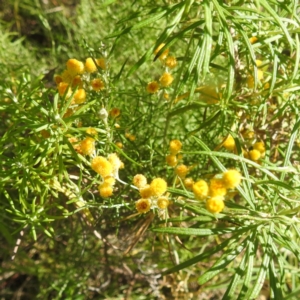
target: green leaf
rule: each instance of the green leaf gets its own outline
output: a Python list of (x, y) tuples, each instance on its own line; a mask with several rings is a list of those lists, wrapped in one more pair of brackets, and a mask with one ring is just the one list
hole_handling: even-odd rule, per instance
[(254, 231), (249, 237), (247, 241), (246, 250), (240, 263), (239, 266), (235, 272), (235, 273), (225, 293), (224, 294), (222, 299), (235, 299), (236, 297), (235, 293), (237, 289), (237, 287), (240, 282), (245, 276), (246, 270), (248, 266), (249, 268), (249, 259), (252, 251), (255, 246), (254, 243), (256, 236), (257, 231)]
[(231, 237), (231, 238), (226, 240), (220, 244), (209, 249), (209, 251), (206, 251), (194, 257), (167, 270), (162, 273), (162, 275), (165, 275), (180, 271), (180, 270), (188, 268), (188, 267), (201, 261), (213, 256), (216, 253), (226, 248), (230, 245), (232, 244), (236, 245), (236, 243), (240, 240), (240, 236), (241, 235), (237, 234)]
[(224, 270), (243, 250), (244, 249), (249, 237), (247, 237), (244, 241), (239, 243), (233, 244), (231, 244), (218, 261), (203, 274), (198, 278), (198, 282), (200, 285), (204, 284), (218, 274)]

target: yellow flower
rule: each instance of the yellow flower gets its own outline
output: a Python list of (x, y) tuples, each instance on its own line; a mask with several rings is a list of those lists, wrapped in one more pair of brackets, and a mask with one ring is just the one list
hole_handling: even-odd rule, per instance
[(115, 179), (114, 177), (110, 176), (104, 178), (104, 183), (106, 183), (112, 186), (114, 185), (116, 180)]
[(258, 41), (258, 38), (255, 36), (253, 36), (249, 38), (249, 42), (252, 44), (253, 44)]
[(80, 61), (76, 59), (69, 59), (66, 64), (67, 68), (67, 69), (69, 72), (71, 74), (75, 76), (75, 75), (82, 74), (84, 71), (84, 64)]
[(134, 186), (135, 186), (140, 189), (141, 188), (145, 187), (147, 184), (147, 180), (145, 176), (141, 174), (138, 174), (134, 176), (133, 181)]
[(249, 151), (249, 155), (250, 159), (254, 161), (258, 161), (261, 157), (262, 156), (259, 150), (254, 149)]
[(241, 176), (240, 172), (234, 169), (232, 169), (223, 173), (223, 181), (225, 185), (225, 187), (231, 189), (235, 188), (240, 184), (241, 180)]
[(230, 135), (229, 134), (223, 143), (222, 146), (226, 149), (230, 151), (234, 151), (236, 149), (235, 142), (234, 138)]
[[(169, 50), (168, 48), (166, 49), (160, 54), (159, 59), (162, 60), (163, 60), (168, 56)], [(160, 44), (155, 50), (154, 53), (156, 56), (159, 52), (159, 51), (166, 45), (164, 43)]]
[(74, 102), (77, 104), (81, 104), (85, 102), (86, 98), (86, 93), (84, 89), (78, 89), (74, 95)]
[(196, 199), (200, 200), (204, 200), (208, 195), (209, 190), (207, 182), (203, 180), (199, 180), (193, 185), (192, 189)]
[(60, 75), (55, 75), (54, 78), (54, 80), (57, 85), (62, 82), (63, 82), (62, 76)]
[(145, 199), (144, 198), (140, 199), (135, 203), (137, 211), (140, 213), (148, 213), (146, 212), (150, 211), (151, 207), (151, 201), (149, 199)]
[(72, 94), (72, 89), (70, 88), (68, 83), (64, 82), (60, 82), (58, 85), (58, 91), (60, 96), (64, 96), (66, 92), (66, 96), (64, 97), (69, 98)]
[(185, 178), (183, 182), (185, 187), (187, 188), (185, 189), (191, 190), (193, 189), (194, 181), (192, 178)]
[(125, 137), (131, 141), (135, 141), (136, 138), (135, 135), (134, 135), (130, 133), (125, 133)]
[(93, 73), (97, 71), (97, 67), (94, 62), (92, 58), (90, 58), (90, 57), (86, 59), (85, 66), (85, 71), (89, 73)]
[(161, 178), (156, 178), (154, 179), (153, 179), (150, 185), (150, 190), (151, 188), (152, 195), (157, 196), (159, 196), (163, 194), (167, 189), (167, 184), (165, 180)]
[(115, 118), (119, 116), (120, 116), (121, 112), (119, 108), (112, 108), (109, 113), (111, 117)]
[(98, 79), (94, 79), (91, 81), (91, 85), (93, 89), (93, 90), (98, 91), (103, 90), (105, 88), (105, 84), (104, 83), (101, 79), (97, 78)]
[(62, 81), (67, 83), (70, 84), (72, 83), (74, 76), (69, 70), (64, 70), (61, 76), (62, 77)]
[(142, 198), (150, 198), (152, 195), (152, 189), (150, 188), (150, 184), (149, 186), (148, 184), (144, 186), (139, 189), (140, 194)]
[(97, 61), (96, 62), (99, 67), (103, 70), (106, 70), (107, 66), (107, 64), (105, 58), (99, 58), (95, 60)]
[(171, 155), (167, 155), (166, 158), (166, 162), (169, 166), (173, 167), (177, 165), (177, 159), (176, 155), (170, 154)]
[(101, 196), (101, 197), (105, 198), (109, 197), (113, 195), (113, 189), (112, 185), (106, 182), (103, 183), (98, 186), (98, 188), (99, 192)]
[(168, 56), (165, 61), (166, 66), (171, 69), (175, 68), (177, 66), (177, 62), (176, 57), (172, 56)]
[(221, 196), (216, 196), (211, 198), (206, 201), (206, 208), (209, 212), (213, 213), (217, 213), (221, 212), (224, 208), (225, 207), (223, 199), (225, 199)]
[(123, 148), (123, 144), (120, 142), (116, 142), (115, 144), (118, 148), (122, 149)]
[(171, 154), (175, 155), (180, 151), (182, 147), (182, 143), (178, 140), (171, 140), (169, 144), (169, 149), (171, 153)]
[(265, 153), (265, 149), (266, 151), (264, 144), (264, 142), (260, 141), (262, 142), (257, 142), (253, 145), (253, 149), (258, 150), (262, 155), (262, 157)]
[(76, 75), (73, 79), (72, 83), (72, 87), (77, 87), (77, 85), (80, 89), (83, 85), (80, 75)]
[(153, 81), (149, 83), (148, 83), (146, 88), (147, 92), (152, 94), (156, 93), (159, 89), (159, 85), (157, 81)]
[(176, 175), (183, 179), (183, 177), (184, 179), (189, 171), (189, 169), (186, 165), (182, 164), (178, 166), (177, 166), (175, 170)]
[(106, 158), (101, 156), (97, 156), (92, 160), (91, 165), (92, 169), (99, 174), (104, 178), (105, 177), (110, 176), (113, 170), (113, 166), (111, 164)]
[(164, 87), (168, 87), (172, 83), (174, 79), (172, 75), (170, 73), (166, 72), (160, 77), (160, 79), (159, 80), (161, 85)]
[(86, 137), (80, 144), (80, 148), (81, 152), (85, 155), (92, 155), (95, 151), (95, 140), (93, 138), (89, 137)]
[(91, 127), (90, 127), (86, 130), (86, 134), (87, 133), (91, 135), (97, 136), (98, 134), (97, 130), (95, 128)]
[(120, 168), (124, 168), (124, 164), (123, 163), (117, 155), (116, 153), (111, 153), (113, 154), (109, 154), (108, 159), (108, 160), (111, 164), (114, 170), (114, 172), (118, 171)]
[(169, 205), (169, 199), (168, 201), (167, 197), (161, 197), (157, 199), (157, 207), (161, 209), (166, 209)]
[(209, 188), (209, 192), (210, 196), (214, 197), (215, 196), (222, 196), (226, 195), (227, 191), (225, 184), (223, 180), (219, 178), (212, 178), (210, 181)]

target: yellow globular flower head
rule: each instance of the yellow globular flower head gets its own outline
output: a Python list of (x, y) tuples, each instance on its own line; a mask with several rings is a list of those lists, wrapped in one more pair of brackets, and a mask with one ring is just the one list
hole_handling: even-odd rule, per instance
[(147, 180), (145, 176), (141, 174), (138, 174), (134, 176), (133, 181), (134, 186), (135, 186), (140, 189), (141, 188), (145, 187), (147, 184)]
[(112, 108), (109, 113), (111, 117), (115, 118), (120, 116), (121, 112), (119, 108)]
[(124, 148), (123, 147), (123, 146), (122, 142), (116, 142), (115, 145), (120, 149)]
[(79, 89), (75, 92), (74, 97), (74, 102), (77, 104), (81, 104), (85, 102), (86, 98), (86, 93), (84, 89)]
[(89, 135), (97, 136), (98, 134), (97, 130), (94, 128), (93, 127), (89, 127), (86, 131), (86, 133), (91, 134)]
[(113, 168), (112, 164), (104, 157), (100, 156), (97, 156), (92, 160), (91, 165), (92, 169), (103, 177), (103, 178), (111, 175)]
[(126, 138), (133, 142), (133, 140), (134, 142), (136, 138), (135, 135), (134, 135), (130, 133), (126, 132), (125, 135)]
[(249, 42), (252, 44), (256, 43), (258, 40), (259, 39), (255, 36), (253, 36), (249, 38)]
[(251, 130), (248, 130), (243, 133), (242, 134), (245, 139), (253, 139), (255, 136), (255, 132)]
[(95, 140), (89, 136), (82, 141), (80, 143), (80, 148), (81, 152), (85, 155), (92, 155), (95, 151)]
[(222, 196), (226, 195), (227, 191), (227, 189), (223, 180), (224, 179), (218, 178), (213, 178), (210, 180), (209, 189), (209, 194), (211, 197), (218, 196)]
[(74, 76), (70, 71), (66, 70), (65, 69), (61, 75), (62, 79), (62, 81), (67, 83), (69, 84), (73, 82)]
[(175, 170), (176, 175), (181, 178), (183, 178), (181, 179), (185, 178), (189, 171), (189, 169), (186, 165), (182, 164), (180, 165), (178, 165)]
[(171, 155), (167, 155), (166, 158), (166, 162), (169, 166), (173, 167), (176, 166), (178, 161), (177, 162), (177, 158), (176, 155), (170, 154)]
[(223, 173), (223, 180), (225, 187), (229, 189), (233, 189), (237, 187), (240, 183), (241, 181), (241, 177), (242, 177), (239, 171), (235, 170), (234, 168)]
[(108, 176), (104, 178), (104, 183), (106, 183), (112, 186), (115, 184), (116, 180), (115, 178), (111, 176)]
[(103, 81), (101, 79), (97, 78), (95, 80), (94, 78), (91, 82), (92, 89), (95, 91), (100, 91), (104, 89), (105, 89), (105, 85)]
[(99, 58), (97, 59), (96, 60), (97, 65), (103, 70), (106, 70), (107, 66), (106, 59), (104, 58)]
[(54, 78), (54, 80), (57, 85), (62, 82), (63, 82), (62, 76), (60, 75), (55, 75)]
[(67, 98), (68, 98), (72, 95), (72, 91), (71, 88), (70, 88), (68, 83), (64, 82), (60, 82), (58, 85), (58, 91), (60, 96), (61, 96), (65, 95), (66, 92), (66, 99)]
[(153, 195), (152, 192), (152, 188), (151, 190), (150, 185), (146, 184), (146, 185), (140, 188), (139, 191), (142, 198), (149, 198)]
[(206, 201), (206, 208), (209, 212), (213, 213), (217, 213), (221, 212), (224, 208), (225, 207), (224, 202), (224, 198), (221, 196), (216, 196), (211, 198)]
[(192, 188), (194, 194), (196, 199), (200, 200), (204, 200), (208, 195), (209, 189), (207, 182), (203, 180), (200, 180), (195, 183), (194, 184)]
[(97, 71), (97, 66), (95, 64), (93, 59), (89, 57), (89, 58), (86, 59), (85, 64), (85, 71), (89, 73), (93, 73)]
[(109, 197), (113, 195), (113, 189), (112, 185), (106, 182), (104, 182), (98, 186), (98, 189), (101, 197), (105, 198)]
[(253, 149), (254, 150), (250, 150), (249, 153), (249, 158), (253, 161), (258, 161), (261, 157), (262, 156), (259, 150)]
[(146, 213), (150, 211), (151, 207), (151, 201), (148, 199), (143, 198), (141, 199), (140, 199), (135, 203), (137, 211), (140, 213)]
[(159, 89), (159, 85), (157, 81), (153, 81), (149, 83), (148, 83), (146, 88), (147, 92), (152, 94), (156, 93)]
[[(168, 48), (166, 49), (160, 54), (159, 59), (162, 60), (166, 59), (166, 57), (167, 57), (169, 53), (169, 49)], [(159, 51), (166, 45), (164, 43), (160, 44), (155, 50), (154, 53), (156, 56), (159, 52)]]
[(157, 200), (157, 207), (160, 209), (166, 209), (169, 205), (170, 202), (167, 197), (159, 197)]
[(67, 68), (67, 69), (69, 72), (71, 74), (75, 76), (75, 75), (82, 74), (84, 71), (84, 66), (83, 62), (80, 61), (76, 59), (69, 59), (66, 64)]
[(194, 181), (192, 178), (185, 178), (183, 182), (186, 189), (191, 190), (193, 189)]
[(169, 144), (169, 149), (171, 153), (171, 154), (175, 155), (180, 151), (182, 147), (182, 143), (178, 140), (171, 140)]
[(176, 57), (172, 56), (168, 56), (165, 61), (165, 64), (168, 68), (172, 69), (176, 67), (177, 66), (177, 62)]
[(257, 142), (253, 145), (253, 149), (257, 150), (261, 153), (262, 157), (264, 155), (266, 150), (265, 147), (264, 142), (260, 141), (262, 142)]
[(230, 135), (228, 135), (226, 139), (224, 141), (222, 145), (224, 148), (230, 151), (234, 151), (236, 149), (235, 142), (234, 138)]
[(159, 81), (160, 83), (163, 87), (167, 87), (170, 86), (174, 79), (172, 75), (170, 73), (166, 72), (160, 77)]
[(123, 163), (117, 155), (116, 153), (113, 153), (108, 156), (108, 160), (111, 164), (113, 168), (115, 171), (121, 168), (124, 168), (124, 164)]
[(166, 192), (167, 188), (167, 184), (165, 180), (161, 178), (154, 178), (150, 184), (150, 188), (153, 196), (160, 196), (164, 193)]
[(72, 83), (72, 87), (77, 87), (77, 86), (81, 88), (83, 85), (82, 79), (81, 79), (80, 75), (76, 75), (73, 79)]

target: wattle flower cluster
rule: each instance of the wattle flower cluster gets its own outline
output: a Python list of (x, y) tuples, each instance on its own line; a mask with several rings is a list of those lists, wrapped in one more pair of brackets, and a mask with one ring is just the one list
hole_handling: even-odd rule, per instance
[(202, 179), (193, 184), (192, 190), (196, 199), (206, 201), (206, 209), (212, 213), (218, 213), (222, 211), (225, 207), (224, 203), (224, 199), (229, 189), (234, 189), (240, 184), (241, 180), (241, 176), (240, 172), (234, 169), (230, 169), (223, 173), (222, 176), (216, 176), (211, 179), (209, 183)]
[(167, 184), (165, 180), (161, 178), (157, 178), (153, 179), (151, 183), (147, 185), (147, 180), (145, 176), (141, 174), (136, 174), (133, 179), (133, 183), (139, 190), (140, 196), (142, 198), (136, 201), (136, 208), (139, 213), (146, 213), (153, 209), (157, 208), (161, 210), (166, 209), (169, 204), (168, 198), (164, 195), (167, 189)]
[(169, 49), (167, 48), (162, 51), (162, 50), (165, 46), (164, 42), (155, 49), (154, 53), (156, 56), (158, 55), (159, 60), (163, 63), (166, 70), (161, 76), (158, 81), (152, 81), (148, 83), (146, 89), (148, 93), (153, 94), (159, 91), (160, 88), (164, 88), (169, 87), (172, 83), (174, 79), (174, 77), (170, 74), (169, 70), (174, 68), (177, 66), (177, 62), (176, 57), (169, 55)]
[(68, 100), (72, 97), (71, 104), (70, 108), (65, 117), (71, 116), (75, 109), (81, 104), (85, 103), (87, 96), (87, 91), (92, 90), (97, 92), (105, 89), (105, 84), (103, 78), (97, 73), (99, 75), (94, 75), (99, 69), (105, 70), (107, 67), (106, 61), (104, 58), (94, 59), (90, 57), (86, 59), (85, 63), (73, 58), (68, 60), (66, 64), (66, 68), (60, 75), (56, 75), (54, 79), (57, 85), (58, 93), (63, 99)]
[(119, 174), (118, 176), (119, 169), (124, 167), (124, 165), (119, 158), (115, 153), (112, 153), (106, 158), (102, 156), (98, 156), (94, 157), (91, 163), (91, 166), (93, 170), (99, 174), (102, 178), (102, 182), (98, 187), (99, 192), (102, 197), (104, 198), (109, 197), (113, 195), (113, 188), (117, 178), (118, 180), (119, 178)]

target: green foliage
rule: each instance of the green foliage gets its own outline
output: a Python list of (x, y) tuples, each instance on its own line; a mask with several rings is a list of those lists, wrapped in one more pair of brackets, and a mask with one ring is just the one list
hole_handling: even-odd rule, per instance
[[(299, 211), (300, 182), (299, 171), (299, 62), (300, 54), (298, 5), (297, 1), (176, 1), (122, 1), (90, 1), (51, 3), (12, 0), (3, 5), (1, 48), (0, 52), (1, 76), (0, 93), (2, 124), (0, 131), (0, 240), (4, 246), (1, 251), (2, 297), (12, 297), (17, 289), (23, 293), (24, 298), (51, 299), (182, 299), (255, 299), (264, 294), (271, 299), (298, 299), (300, 246)], [(162, 194), (171, 202), (167, 209), (159, 208), (156, 195), (150, 196), (151, 212), (137, 213), (136, 200), (147, 197), (131, 182), (136, 174), (143, 174), (150, 184), (154, 178), (163, 178), (168, 184), (168, 191)], [(96, 155), (108, 158), (114, 152), (126, 166), (111, 175), (116, 179), (111, 196), (99, 195), (107, 179), (96, 173), (92, 162)], [(242, 175), (242, 182), (233, 188), (225, 188), (225, 193), (217, 195), (226, 208), (212, 212), (207, 201), (214, 198), (211, 178), (223, 180), (224, 171), (236, 168)], [(75, 58), (83, 62), (89, 57), (98, 63), (97, 72), (80, 74), (80, 85), (72, 86), (73, 78), (68, 82), (63, 72), (68, 59)], [(188, 178), (195, 182), (201, 179), (208, 183), (209, 193), (202, 202), (175, 167), (166, 164), (166, 156), (172, 154), (180, 164), (188, 166)], [(83, 141), (93, 138), (95, 149), (89, 154), (85, 153)], [(173, 152), (168, 143), (175, 139), (181, 141), (183, 149)], [(79, 103), (74, 100), (80, 88), (86, 90), (86, 99)], [(162, 55), (176, 57), (177, 65), (173, 70)], [(92, 79), (100, 79), (105, 88), (97, 91), (92, 86)], [(163, 83), (161, 77), (165, 71), (169, 73), (169, 83)], [(58, 80), (65, 80), (71, 85), (64, 91)], [(151, 81), (160, 86), (157, 92), (147, 86)], [(100, 57), (106, 62), (106, 69), (97, 62)], [(232, 147), (226, 145), (227, 138), (232, 138)], [(61, 75), (54, 84), (53, 74)], [(86, 131), (93, 127), (97, 134)]]

